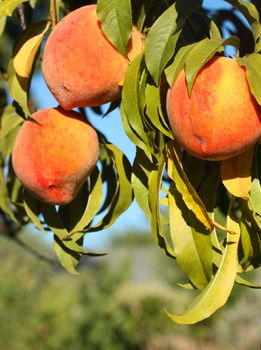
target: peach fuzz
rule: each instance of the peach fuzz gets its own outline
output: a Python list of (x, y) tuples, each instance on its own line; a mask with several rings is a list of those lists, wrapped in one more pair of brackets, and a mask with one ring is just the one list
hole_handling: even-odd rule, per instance
[(66, 111), (59, 107), (40, 110), (32, 115), (33, 120), (26, 120), (19, 131), (16, 139), (12, 155), (12, 162), (14, 170), (19, 180), (30, 193), (40, 200), (49, 204), (65, 205), (74, 199), (83, 183), (90, 174), (96, 165), (99, 155), (99, 144), (96, 132), (88, 123), (80, 113), (72, 111)]
[(183, 148), (193, 155), (200, 158), (208, 160), (220, 160), (229, 158), (244, 152), (256, 143), (261, 135), (261, 108), (256, 101), (251, 92), (247, 81), (245, 69), (237, 64), (235, 59), (224, 57), (214, 57), (201, 69), (197, 76), (190, 96), (188, 95), (186, 82), (185, 71), (183, 70), (167, 93), (167, 100), (166, 104), (169, 123), (174, 136)]
[(128, 64), (135, 56), (141, 52), (143, 46), (141, 33), (133, 26), (132, 37), (129, 42), (129, 60), (122, 56), (103, 34), (96, 12), (96, 5), (87, 5), (73, 11), (62, 19), (56, 26), (48, 38), (44, 49), (42, 67), (43, 75), (47, 85), (55, 98), (64, 109), (72, 109), (75, 107), (81, 107), (98, 106), (113, 101), (120, 97), (121, 87)]

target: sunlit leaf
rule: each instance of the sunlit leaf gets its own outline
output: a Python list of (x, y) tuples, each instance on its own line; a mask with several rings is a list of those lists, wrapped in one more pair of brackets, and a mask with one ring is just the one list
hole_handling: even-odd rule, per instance
[[(102, 199), (102, 180), (98, 170), (97, 169), (91, 174), (90, 179), (90, 192), (88, 196), (88, 199), (86, 204), (85, 209), (81, 217), (77, 221), (77, 222), (73, 228), (71, 229), (70, 233), (76, 232), (83, 231), (86, 229), (97, 213), (101, 205)], [(82, 205), (81, 201), (78, 205)], [(77, 212), (77, 208), (73, 208), (76, 210)]]
[(202, 224), (196, 220), (196, 218), (191, 211), (187, 210), (181, 196), (175, 188), (174, 182), (169, 193), (169, 221), (172, 243), (173, 241), (175, 256), (180, 267), (194, 287), (202, 290), (206, 286), (212, 275), (212, 246), (210, 236)]
[(119, 51), (122, 55), (127, 56), (127, 46), (131, 33), (132, 25), (131, 0), (97, 0), (97, 14), (100, 21), (102, 29), (105, 35), (111, 42)]
[(145, 49), (145, 60), (149, 71), (156, 85), (159, 83), (161, 74), (169, 61), (174, 54), (176, 44), (179, 38), (183, 26), (187, 18), (201, 5), (202, 1), (198, 0), (190, 0), (185, 2), (181, 1), (169, 6), (167, 10), (155, 21), (148, 34)]
[(0, 18), (6, 16), (11, 16), (16, 7), (24, 2), (28, 1), (26, 0), (3, 0), (0, 4)]
[[(49, 22), (40, 22), (33, 25), (26, 30), (17, 45), (15, 54), (13, 58), (13, 65), (17, 75), (23, 78), (29, 78), (32, 71), (33, 66), (38, 54), (43, 38), (45, 34), (49, 28)], [(41, 33), (37, 34), (40, 31), (41, 29)]]
[(1, 116), (0, 123), (0, 148), (3, 159), (6, 162), (7, 157), (9, 156), (12, 150), (18, 130), (19, 130), (22, 123), (23, 123), (23, 119), (17, 114), (14, 107), (10, 105), (6, 106)]
[(253, 53), (251, 54), (246, 56), (242, 58), (237, 58), (238, 63), (246, 68), (246, 72), (247, 78), (249, 85), (251, 91), (260, 106), (261, 104), (261, 94), (260, 90), (261, 78), (261, 55), (258, 53)]
[(45, 232), (46, 232), (40, 219), (40, 217), (41, 213), (39, 208), (38, 201), (26, 191), (24, 191), (23, 196), (23, 200), (24, 208), (28, 216), (31, 221), (40, 231)]
[(187, 176), (184, 171), (182, 165), (180, 158), (178, 147), (173, 141), (168, 144), (168, 159), (169, 163), (168, 170), (170, 178), (174, 181), (178, 192), (182, 195), (183, 200), (189, 210), (192, 210), (195, 215), (200, 222), (204, 225), (209, 232), (211, 232), (213, 225), (207, 213), (203, 203), (199, 197), (195, 190), (190, 183)]
[(153, 150), (150, 146), (148, 136), (145, 129), (144, 122), (144, 115), (143, 111), (141, 107), (140, 80), (140, 68), (142, 57), (142, 55), (139, 55), (131, 62), (129, 66), (124, 79), (124, 83), (122, 92), (121, 113), (124, 128), (126, 133), (131, 140), (133, 142), (140, 148), (144, 149), (146, 151), (153, 152)]
[(0, 37), (2, 35), (5, 29), (6, 23), (6, 17), (1, 18), (0, 16)]
[(187, 55), (185, 61), (186, 77), (188, 89), (188, 93), (190, 94), (196, 77), (199, 71), (203, 66), (205, 64), (210, 60), (221, 47), (225, 45), (232, 45), (238, 48), (239, 44), (239, 38), (235, 37), (236, 36), (232, 36), (223, 40), (212, 39), (206, 38), (197, 43), (197, 45), (194, 45), (190, 51)]
[(117, 173), (118, 178), (116, 190), (112, 199), (109, 207), (107, 211), (103, 217), (95, 226), (91, 226), (87, 231), (98, 231), (106, 228), (112, 225), (118, 218), (122, 213), (126, 211), (132, 202), (133, 198), (133, 193), (132, 189), (130, 176), (131, 172), (131, 167), (129, 162), (125, 155), (114, 145), (109, 143), (104, 145), (113, 162)]
[(70, 274), (75, 275), (79, 275), (79, 273), (76, 269), (76, 265), (77, 266), (81, 256), (80, 254), (75, 252), (68, 249), (64, 244), (58, 237), (59, 236), (54, 236), (54, 247), (55, 251), (60, 263)]
[(171, 320), (177, 323), (186, 324), (193, 324), (205, 319), (212, 315), (217, 310), (225, 304), (231, 292), (236, 278), (237, 268), (237, 252), (240, 233), (238, 224), (230, 218), (228, 221), (228, 226), (232, 231), (237, 231), (237, 233), (233, 235), (227, 235), (226, 245), (221, 264), (215, 275), (204, 290), (200, 293), (188, 307), (184, 314), (178, 315), (167, 312), (168, 315)]
[(191, 50), (196, 44), (194, 42), (193, 44), (189, 44), (184, 46), (180, 48), (175, 56), (173, 61), (165, 70), (166, 78), (168, 82), (169, 86), (172, 86), (177, 77), (184, 67), (185, 63), (185, 60), (187, 56)]
[(251, 187), (251, 169), (253, 158), (253, 154), (254, 150), (252, 147), (251, 149), (237, 156), (221, 161), (221, 178), (224, 185), (231, 194), (238, 197), (245, 199), (249, 199), (249, 194)]

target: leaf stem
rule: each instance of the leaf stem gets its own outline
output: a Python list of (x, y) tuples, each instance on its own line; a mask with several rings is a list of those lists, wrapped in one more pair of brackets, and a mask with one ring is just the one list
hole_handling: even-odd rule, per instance
[(50, 0), (50, 13), (49, 11), (50, 16), (52, 29), (55, 27), (58, 21), (57, 8), (56, 0)]

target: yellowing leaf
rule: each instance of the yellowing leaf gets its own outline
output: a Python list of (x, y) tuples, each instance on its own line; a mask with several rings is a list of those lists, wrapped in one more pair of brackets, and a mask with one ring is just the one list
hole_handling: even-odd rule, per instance
[(239, 155), (222, 161), (221, 164), (221, 178), (224, 185), (229, 192), (236, 197), (239, 197), (243, 199), (249, 199), (249, 193), (251, 186), (251, 168), (253, 157), (253, 147), (245, 153)]
[(14, 68), (18, 76), (25, 78), (27, 78), (30, 76), (36, 56), (41, 44), (44, 35), (48, 29), (49, 26), (47, 25), (43, 32), (32, 37), (25, 41), (18, 51), (14, 57), (13, 62)]
[(28, 1), (26, 0), (5, 0), (1, 2), (0, 7), (0, 18), (4, 17), (5, 16), (11, 16), (16, 7), (22, 3)]

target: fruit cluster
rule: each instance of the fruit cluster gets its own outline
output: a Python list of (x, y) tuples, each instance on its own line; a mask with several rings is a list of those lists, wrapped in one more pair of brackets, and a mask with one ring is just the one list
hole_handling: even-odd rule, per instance
[(121, 87), (125, 72), (131, 59), (142, 50), (142, 37), (138, 30), (134, 27), (128, 47), (128, 57), (122, 56), (103, 34), (101, 27), (96, 14), (96, 5), (86, 5), (72, 12), (60, 21), (49, 36), (44, 51), (42, 66), (43, 75), (47, 85), (59, 104), (59, 107), (41, 110), (33, 114), (31, 118), (25, 121), (16, 139), (12, 157), (14, 170), (17, 176), (26, 189), (37, 198), (49, 204), (65, 205), (74, 199), (83, 183), (93, 170), (99, 158), (99, 141), (95, 130), (80, 113), (71, 110), (76, 107), (83, 107), (98, 106), (115, 100), (120, 97)]
[[(54, 29), (47, 40), (43, 55), (42, 70), (47, 85), (59, 104), (59, 108), (51, 108), (39, 111), (32, 115), (32, 119), (26, 120), (17, 137), (13, 153), (13, 166), (17, 176), (25, 187), (37, 198), (50, 204), (67, 204), (75, 197), (79, 189), (94, 168), (99, 158), (99, 142), (95, 130), (78, 112), (72, 111), (72, 108), (98, 106), (115, 100), (120, 97), (125, 74), (129, 64), (135, 56), (141, 52), (143, 47), (143, 37), (134, 25), (128, 47), (128, 57), (122, 56), (103, 34), (96, 12), (96, 5), (86, 5), (72, 12), (61, 20)], [(191, 94), (188, 93), (184, 68), (168, 91), (166, 98), (166, 107), (169, 124), (174, 137), (185, 150), (197, 157), (209, 160), (223, 160), (239, 154), (247, 150), (255, 144), (261, 135), (261, 110), (251, 93), (247, 81), (245, 70), (233, 59), (225, 57), (214, 57), (201, 69), (195, 80)]]

